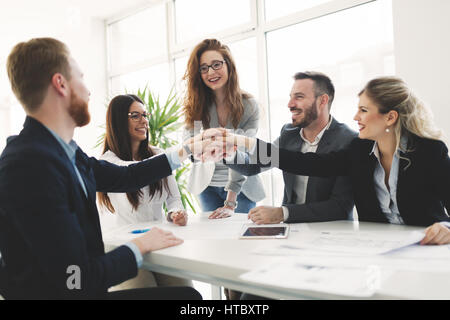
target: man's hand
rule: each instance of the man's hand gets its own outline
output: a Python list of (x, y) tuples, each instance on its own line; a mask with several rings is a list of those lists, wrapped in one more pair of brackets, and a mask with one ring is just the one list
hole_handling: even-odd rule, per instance
[(183, 241), (182, 239), (178, 238), (171, 232), (160, 229), (156, 227), (152, 227), (150, 231), (147, 232), (143, 235), (137, 238), (132, 241), (140, 250), (141, 254), (145, 254), (149, 252), (181, 244)]
[(208, 129), (199, 134), (202, 138), (203, 140), (205, 139), (209, 139), (214, 140), (219, 137), (225, 137), (229, 134), (227, 129), (223, 128), (211, 128), (209, 129)]
[(226, 206), (224, 206), (216, 209), (209, 217), (209, 219), (217, 219), (226, 218), (232, 216), (234, 212), (234, 209), (230, 207)]
[(222, 128), (212, 128), (204, 131), (185, 141), (185, 142), (189, 147), (195, 159), (203, 161), (212, 161), (217, 162), (223, 158), (220, 145), (219, 143), (213, 144), (216, 138), (226, 136), (226, 130)]
[(236, 135), (223, 128), (210, 128), (186, 141), (195, 159), (200, 160), (204, 162), (209, 161), (216, 162), (234, 155), (238, 146), (242, 146), (249, 150), (253, 146), (256, 140), (242, 135)]
[(447, 227), (439, 223), (435, 223), (429, 227), (425, 229), (425, 236), (420, 243), (422, 245), (438, 245), (449, 244), (450, 242), (450, 229)]
[(173, 222), (175, 224), (180, 226), (184, 226), (187, 224), (188, 216), (186, 212), (187, 211), (181, 210), (178, 211), (170, 212), (168, 214), (169, 221)]
[(283, 221), (283, 212), (281, 207), (262, 206), (258, 206), (250, 210), (248, 214), (248, 219), (251, 219), (254, 223), (259, 224), (272, 224), (279, 223)]

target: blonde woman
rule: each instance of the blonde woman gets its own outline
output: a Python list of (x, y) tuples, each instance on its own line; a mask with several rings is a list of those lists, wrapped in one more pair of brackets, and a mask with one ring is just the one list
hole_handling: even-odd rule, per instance
[[(302, 175), (317, 176), (339, 176), (346, 175), (351, 178), (359, 220), (366, 221), (423, 226), (427, 226), (422, 244), (445, 244), (450, 243), (449, 217), (447, 213), (450, 209), (450, 160), (447, 147), (441, 140), (441, 132), (435, 129), (429, 112), (418, 98), (413, 94), (404, 81), (395, 77), (381, 77), (370, 81), (359, 94), (360, 102), (354, 119), (359, 124), (359, 138), (355, 138), (348, 148), (342, 151), (326, 154), (303, 153), (279, 149), (262, 141), (240, 136), (233, 136), (223, 131), (223, 135), (229, 135), (233, 144), (246, 145), (250, 150), (254, 149), (257, 141), (257, 150), (271, 149), (271, 155), (277, 155), (278, 159), (272, 156), (271, 166), (278, 167), (284, 171)], [(251, 210), (248, 215), (254, 222), (259, 223), (258, 210)], [(253, 152), (251, 161), (258, 161), (257, 152)]]

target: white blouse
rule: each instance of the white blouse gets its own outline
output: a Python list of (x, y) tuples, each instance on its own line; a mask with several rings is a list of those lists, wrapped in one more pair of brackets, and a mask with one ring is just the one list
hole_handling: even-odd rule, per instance
[[(177, 183), (173, 175), (167, 177), (170, 194), (164, 187), (161, 194), (157, 191), (151, 199), (149, 193), (149, 187), (147, 186), (142, 189), (143, 194), (141, 198), (141, 202), (136, 210), (134, 210), (125, 193), (108, 193), (108, 196), (115, 210), (115, 222), (117, 226), (128, 224), (152, 221), (162, 221), (165, 217), (163, 210), (163, 203), (165, 202), (169, 212), (181, 210), (184, 210)], [(124, 166), (139, 162), (140, 161), (125, 161), (118, 158), (116, 154), (111, 151), (106, 151), (100, 158), (101, 160), (105, 160), (114, 164)], [(155, 154), (159, 154), (163, 150), (151, 147)], [(109, 212), (106, 208), (102, 207), (98, 209), (100, 210)]]

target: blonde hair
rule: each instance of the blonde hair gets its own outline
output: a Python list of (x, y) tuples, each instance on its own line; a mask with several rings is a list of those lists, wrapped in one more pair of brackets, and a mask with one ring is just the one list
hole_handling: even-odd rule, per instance
[[(442, 130), (436, 128), (434, 124), (432, 113), (421, 100), (417, 98), (402, 79), (395, 77), (379, 77), (368, 82), (364, 88), (359, 94), (359, 96), (365, 93), (378, 107), (380, 113), (385, 114), (393, 110), (397, 112), (399, 117), (394, 126), (394, 130), (396, 138), (396, 147), (401, 149), (400, 142), (401, 136), (414, 134), (419, 137), (437, 140), (442, 140), (443, 137)], [(408, 150), (401, 150), (405, 152)]]

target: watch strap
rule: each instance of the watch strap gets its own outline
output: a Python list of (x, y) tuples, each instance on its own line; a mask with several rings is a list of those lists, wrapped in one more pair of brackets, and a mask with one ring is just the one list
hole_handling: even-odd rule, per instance
[(236, 201), (231, 201), (225, 200), (224, 202), (224, 206), (226, 206), (234, 209), (238, 206), (238, 202)]

